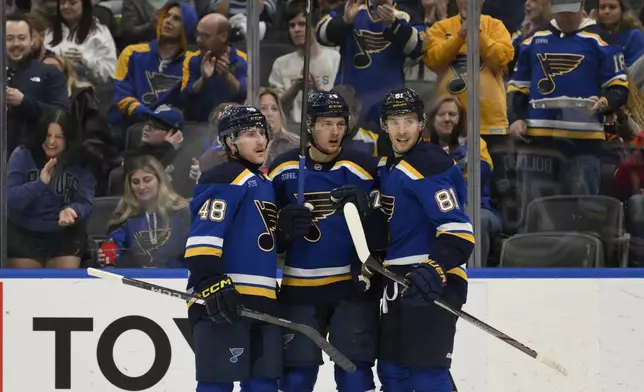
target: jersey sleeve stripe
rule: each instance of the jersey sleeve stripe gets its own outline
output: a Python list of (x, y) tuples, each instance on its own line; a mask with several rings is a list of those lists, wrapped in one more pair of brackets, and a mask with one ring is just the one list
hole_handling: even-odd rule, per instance
[(186, 258), (194, 257), (199, 256), (211, 256), (222, 257), (222, 250), (217, 248), (207, 247), (198, 247), (190, 248), (186, 249), (184, 256)]
[(278, 175), (284, 171), (286, 170), (293, 169), (297, 169), (298, 167), (298, 162), (294, 161), (288, 161), (281, 164), (276, 167), (269, 173), (268, 177), (271, 181), (272, 180)]
[(276, 292), (275, 288), (271, 289), (246, 285), (235, 285), (235, 289), (241, 294), (245, 295), (262, 296), (271, 299), (276, 299)]
[(325, 277), (338, 275), (343, 274), (350, 273), (350, 266), (336, 267), (321, 268), (313, 269), (308, 269), (289, 267), (285, 266), (283, 269), (283, 275), (286, 277), (303, 277), (307, 278), (316, 277)]
[(608, 87), (619, 86), (628, 87), (628, 83), (627, 76), (623, 74), (621, 74), (612, 78), (603, 84), (601, 85), (602, 89), (604, 89)]
[(423, 175), (410, 165), (410, 164), (403, 160), (402, 159), (396, 167), (396, 168), (400, 170), (413, 180), (417, 180), (422, 179), (425, 177)]
[(236, 185), (240, 186), (242, 185), (250, 178), (255, 175), (250, 171), (251, 170), (246, 169), (236, 177), (231, 183), (232, 185)]
[(379, 160), (378, 167), (386, 166), (387, 159), (386, 157), (383, 157)]
[(383, 263), (384, 266), (400, 266), (420, 264), (429, 258), (428, 254), (423, 255), (416, 255), (399, 258), (396, 259), (386, 260)]
[(243, 274), (231, 273), (227, 275), (234, 281), (235, 285), (240, 284), (246, 284), (260, 286), (264, 286), (268, 288), (272, 288), (276, 287), (276, 280), (273, 278), (247, 274)]
[(447, 271), (448, 274), (450, 274), (458, 276), (462, 279), (466, 281), (468, 281), (468, 279), (467, 272), (461, 268), (460, 267), (456, 267)]
[(455, 236), (472, 243), (473, 244), (475, 244), (475, 239), (473, 235), (472, 234), (457, 232), (453, 232), (444, 231), (440, 232), (437, 232), (436, 236), (445, 235), (443, 234)]
[(339, 161), (333, 166), (331, 170), (338, 170), (343, 167), (347, 169), (360, 178), (364, 180), (373, 180), (373, 178), (368, 172), (358, 165), (353, 162), (344, 160), (343, 161)]
[(439, 232), (466, 232), (471, 233), (473, 232), (473, 228), (471, 224), (472, 223), (457, 223), (451, 222), (453, 223), (449, 223), (443, 224), (437, 227), (436, 231)]
[(352, 280), (351, 274), (345, 274), (336, 276), (321, 278), (298, 278), (284, 277), (282, 280), (282, 286), (293, 286), (306, 287), (323, 286), (342, 281)]
[(201, 245), (211, 246), (220, 248), (223, 247), (223, 239), (219, 237), (211, 236), (195, 236), (188, 238), (186, 243), (186, 247), (189, 247)]

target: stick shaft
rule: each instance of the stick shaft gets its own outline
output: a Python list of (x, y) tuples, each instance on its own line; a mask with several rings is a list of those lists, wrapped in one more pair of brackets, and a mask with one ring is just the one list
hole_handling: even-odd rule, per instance
[(301, 207), (304, 202), (304, 196), (305, 164), (307, 141), (307, 106), (309, 90), (308, 83), (310, 72), (310, 56), (312, 40), (311, 34), (312, 24), (312, 0), (306, 0), (306, 22), (305, 49), (303, 71), (302, 75), (303, 79), (303, 83), (301, 109), (300, 138), (299, 155), (298, 178), (298, 197), (297, 202)]

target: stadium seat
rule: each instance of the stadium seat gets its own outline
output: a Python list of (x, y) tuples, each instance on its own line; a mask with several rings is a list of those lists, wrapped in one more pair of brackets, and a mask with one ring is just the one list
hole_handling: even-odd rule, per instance
[(87, 234), (90, 239), (95, 240), (101, 240), (106, 237), (108, 229), (108, 222), (120, 199), (120, 197), (99, 197), (94, 199), (92, 211), (87, 224)]
[(118, 37), (118, 33), (117, 24), (111, 9), (105, 6), (99, 4), (94, 6), (92, 10), (93, 16), (102, 24), (106, 26), (109, 30), (113, 38)]
[(124, 175), (122, 166), (118, 166), (110, 171), (108, 182), (108, 187), (107, 192), (108, 196), (122, 196), (124, 192)]
[(97, 84), (95, 87), (95, 94), (97, 99), (99, 103), (99, 111), (102, 117), (106, 117), (109, 110), (112, 104), (115, 89), (113, 80), (109, 80), (108, 82), (104, 83)]
[(548, 232), (541, 233), (518, 234), (504, 241), (500, 259), (500, 267), (538, 267), (542, 268), (563, 267), (592, 268), (604, 266), (604, 253), (602, 242), (595, 236), (588, 234), (572, 232)]
[(143, 127), (145, 126), (145, 122), (141, 122), (133, 124), (127, 128), (127, 132), (125, 144), (125, 150), (138, 147), (141, 143), (141, 139), (143, 131)]
[(528, 233), (561, 232), (575, 232), (593, 235), (602, 241), (605, 252), (605, 259), (608, 267), (626, 267), (628, 263), (630, 236), (624, 229), (624, 213), (622, 203), (617, 199), (606, 196), (552, 196), (534, 200), (528, 205), (523, 232)]

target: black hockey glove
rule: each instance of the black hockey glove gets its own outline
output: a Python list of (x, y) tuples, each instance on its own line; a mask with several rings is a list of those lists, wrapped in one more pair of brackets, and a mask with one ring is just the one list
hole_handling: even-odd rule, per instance
[(235, 289), (232, 279), (226, 275), (217, 275), (204, 280), (195, 286), (195, 295), (205, 300), (206, 311), (210, 319), (216, 323), (233, 323), (239, 319), (241, 307), (241, 295)]
[(309, 203), (305, 203), (303, 207), (296, 204), (290, 204), (281, 209), (278, 213), (277, 220), (278, 229), (284, 233), (288, 239), (292, 239), (306, 236), (310, 231), (313, 222), (312, 207)]
[(405, 276), (411, 283), (410, 287), (402, 293), (401, 300), (405, 304), (418, 307), (423, 306), (427, 306), (435, 301), (439, 297), (446, 282), (446, 276), (441, 266), (433, 260), (428, 260), (418, 265), (410, 272)]
[(346, 203), (351, 203), (355, 205), (359, 212), (363, 217), (369, 214), (371, 207), (369, 196), (364, 192), (354, 185), (346, 185), (333, 189), (330, 193), (330, 197), (332, 204), (332, 208), (342, 212), (343, 208)]

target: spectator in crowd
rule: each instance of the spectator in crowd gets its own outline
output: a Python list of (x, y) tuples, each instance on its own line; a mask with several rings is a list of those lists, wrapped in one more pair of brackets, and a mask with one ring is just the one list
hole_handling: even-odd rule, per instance
[(205, 150), (199, 159), (194, 159), (190, 171), (190, 176), (193, 180), (197, 181), (201, 174), (222, 163), (228, 161), (228, 157), (225, 151), (224, 146), (220, 144), (217, 136), (218, 132), (218, 121), (225, 110), (233, 106), (237, 106), (240, 104), (227, 102), (219, 105), (211, 112), (208, 122), (210, 130), (210, 137), (205, 141)]
[[(484, 136), (487, 142), (491, 144), (490, 136), (502, 136), (508, 134), (508, 122), (506, 114), (506, 98), (503, 74), (505, 68), (513, 58), (513, 49), (510, 35), (503, 25), (501, 21), (481, 14), (480, 49), (481, 60), (480, 83), (480, 107), (481, 115), (480, 134)], [(459, 15), (446, 19), (435, 24), (428, 30), (428, 44), (424, 54), (424, 62), (430, 69), (438, 74), (437, 96), (449, 94), (458, 98), (462, 105), (466, 108), (468, 83), (466, 74), (467, 62), (467, 27), (465, 23), (467, 0), (457, 0), (459, 9)], [(494, 142), (499, 142), (506, 139), (497, 137)]]
[(525, 18), (519, 30), (512, 34), (512, 42), (514, 50), (514, 56), (513, 60), (508, 67), (508, 73), (511, 75), (518, 59), (521, 43), (527, 38), (531, 36), (532, 32), (543, 27), (548, 25), (552, 17), (550, 13), (550, 0), (525, 0)]
[(47, 113), (56, 109), (69, 110), (69, 103), (64, 75), (53, 67), (43, 64), (32, 56), (32, 28), (26, 18), (20, 15), (10, 15), (6, 20), (6, 39), (7, 77), (5, 93), (7, 106), (7, 151), (13, 151), (23, 140), (26, 135), (35, 129), (40, 118)]
[(622, 0), (597, 0), (596, 6), (591, 12), (590, 16), (596, 20), (605, 29), (609, 32), (610, 43), (621, 47), (630, 78), (639, 91), (644, 85), (644, 35), (643, 26), (631, 10), (629, 6)]
[(421, 0), (421, 2), (423, 13), (423, 22), (426, 28), (429, 28), (439, 21), (447, 18), (447, 7), (449, 0)]
[(148, 121), (143, 128), (141, 143), (138, 147), (126, 151), (124, 159), (124, 173), (130, 172), (129, 167), (132, 160), (137, 157), (148, 155), (153, 157), (160, 162), (165, 169), (168, 176), (173, 172), (174, 168), (172, 163), (183, 142), (183, 135), (182, 131), (184, 123), (184, 119), (181, 111), (176, 108), (165, 105), (160, 105), (155, 111), (150, 113)]
[(79, 76), (89, 79), (95, 84), (107, 82), (114, 73), (117, 58), (114, 40), (108, 28), (100, 23), (92, 14), (92, 0), (58, 0), (58, 6), (56, 14), (52, 19), (51, 25), (46, 35), (45, 42), (47, 48), (59, 55), (65, 56), (75, 63)]
[(202, 18), (197, 27), (197, 43), (200, 51), (188, 54), (184, 63), (184, 72), (181, 84), (181, 101), (184, 108), (184, 115), (187, 121), (206, 122), (211, 111), (222, 102), (232, 102), (243, 103), (246, 99), (247, 88), (246, 83), (247, 55), (229, 43), (230, 27), (229, 21), (222, 14), (209, 14)]
[[(159, 22), (163, 10), (167, 5), (165, 0), (124, 0), (122, 8), (122, 17), (121, 21), (122, 31), (122, 40), (125, 45), (129, 45), (143, 43), (156, 39)], [(194, 10), (194, 5), (192, 1), (186, 1), (184, 2)]]
[(268, 168), (275, 157), (287, 151), (299, 148), (300, 140), (298, 135), (288, 131), (285, 127), (285, 116), (280, 105), (278, 94), (275, 90), (267, 88), (261, 88), (259, 94), (259, 109), (265, 117), (267, 121), (273, 137), (269, 143), (265, 161), (263, 166)]
[(318, 41), (325, 46), (340, 46), (341, 61), (334, 85), (344, 84), (352, 86), (356, 90), (357, 97), (362, 104), (359, 124), (370, 124), (372, 129), (378, 129), (380, 104), (385, 94), (390, 90), (404, 86), (404, 64), (407, 57), (416, 60), (422, 56), (423, 41), (425, 34), (420, 32), (410, 24), (410, 16), (406, 13), (395, 9), (392, 4), (392, 0), (347, 0), (344, 7), (335, 10), (321, 20), (316, 31)]
[(40, 125), (34, 131), (29, 142), (17, 148), (11, 155), (8, 165), (7, 182), (8, 236), (9, 240), (8, 255), (9, 267), (22, 268), (78, 268), (80, 264), (80, 255), (84, 247), (86, 238), (85, 223), (91, 212), (95, 183), (93, 176), (84, 166), (80, 158), (80, 141), (77, 129), (69, 125), (66, 114), (60, 109), (46, 115)]
[(176, 193), (169, 182), (162, 165), (152, 156), (141, 156), (134, 159), (126, 172), (125, 183), (125, 192), (118, 204), (109, 223), (110, 227), (106, 242), (115, 244), (116, 261), (106, 249), (110, 249), (102, 244), (98, 252), (98, 263), (114, 265), (118, 267), (153, 268), (177, 268), (184, 267), (183, 256), (190, 223), (190, 215), (188, 202)]
[(56, 54), (46, 48), (44, 42), (47, 29), (48, 29), (48, 25), (45, 19), (39, 14), (34, 12), (26, 14), (25, 16), (33, 30), (32, 35), (32, 53), (35, 59), (42, 61), (45, 57), (54, 55)]
[[(247, 18), (246, 14), (247, 6), (247, 0), (212, 0), (213, 11), (224, 15), (228, 17), (232, 28), (238, 29), (245, 37), (247, 30)], [(277, 0), (252, 0), (258, 2), (260, 12), (259, 35), (260, 40), (264, 38), (267, 28), (267, 21), (271, 21), (274, 17), (276, 12)]]
[[(510, 133), (516, 139), (529, 143), (530, 149), (545, 149), (558, 152), (569, 159), (557, 175), (563, 187), (563, 193), (577, 195), (593, 195), (598, 193), (601, 167), (601, 154), (605, 138), (603, 119), (604, 114), (617, 111), (627, 102), (628, 95), (627, 78), (624, 71), (623, 56), (617, 47), (610, 46), (602, 37), (603, 32), (592, 19), (584, 18), (581, 0), (575, 3), (563, 0), (552, 0), (553, 21), (547, 28), (536, 32), (522, 43), (516, 70), (508, 86), (508, 115), (511, 124)], [(587, 108), (570, 108), (568, 97), (581, 97), (589, 101)], [(565, 72), (552, 70), (553, 64), (563, 64)], [(584, 56), (580, 53), (594, 53), (594, 56)]]
[(350, 119), (349, 130), (343, 143), (343, 148), (349, 150), (357, 150), (367, 154), (373, 155), (374, 157), (378, 156), (378, 140), (381, 135), (375, 132), (360, 127), (357, 122), (361, 107), (361, 103), (357, 100), (355, 90), (350, 86), (344, 85), (334, 86), (334, 91), (340, 95), (345, 101), (349, 107), (350, 113)]
[(142, 121), (154, 110), (154, 106), (165, 103), (158, 98), (181, 82), (183, 68), (183, 63), (188, 52), (187, 43), (193, 39), (197, 21), (197, 14), (188, 3), (171, 1), (161, 8), (159, 12), (157, 27), (157, 39), (147, 43), (127, 46), (119, 57), (114, 75), (115, 83), (114, 103), (109, 113), (109, 120), (112, 125), (119, 125), (125, 127), (135, 122)]
[(69, 113), (70, 125), (79, 130), (81, 139), (86, 150), (95, 158), (90, 161), (94, 164), (91, 169), (97, 182), (96, 195), (105, 195), (107, 190), (107, 180), (109, 172), (116, 164), (117, 152), (111, 136), (107, 122), (100, 112), (98, 100), (96, 96), (94, 86), (87, 82), (80, 81), (75, 71), (73, 63), (68, 59), (62, 56), (46, 57), (42, 62), (55, 66), (66, 76), (68, 94), (71, 107)]
[[(451, 95), (445, 95), (437, 99), (428, 114), (428, 131), (430, 142), (440, 145), (458, 163), (467, 179), (466, 113), (458, 98)], [(494, 238), (498, 237), (501, 232), (501, 221), (499, 213), (493, 207), (491, 201), (491, 184), (493, 165), (485, 140), (480, 138), (481, 208), (481, 257), (484, 263), (487, 261)]]
[(297, 47), (296, 51), (277, 58), (273, 64), (271, 73), (269, 77), (269, 83), (279, 94), (283, 108), (291, 120), (299, 123), (301, 119), (302, 91), (305, 79), (302, 75), (304, 60), (306, 34), (312, 34), (310, 52), (310, 74), (306, 79), (309, 85), (309, 91), (322, 90), (328, 91), (332, 89), (337, 73), (340, 60), (340, 53), (332, 49), (320, 46), (316, 40), (314, 30), (307, 32), (306, 27), (305, 5), (301, 3), (292, 3), (288, 6), (286, 14), (289, 25), (289, 32), (292, 43)]

